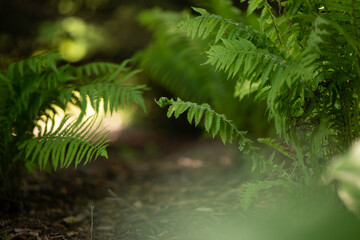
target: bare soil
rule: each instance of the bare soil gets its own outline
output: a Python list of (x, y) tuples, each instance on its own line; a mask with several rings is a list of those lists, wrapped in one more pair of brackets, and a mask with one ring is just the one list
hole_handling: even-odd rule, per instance
[(210, 140), (201, 140), (183, 137), (176, 138), (163, 134), (125, 130), (120, 135), (119, 140), (113, 142), (109, 149), (109, 159), (99, 159), (85, 166), (60, 170), (56, 172), (34, 172), (25, 177), (22, 189), (25, 198), (21, 201), (10, 200), (15, 208), (0, 215), (0, 238), (9, 240), (22, 239), (140, 239), (219, 239), (217, 235), (210, 235), (212, 226), (221, 226), (230, 217), (242, 218), (239, 202), (239, 187), (246, 177), (241, 173), (242, 163), (239, 158), (237, 149), (231, 146), (223, 146), (221, 142)]

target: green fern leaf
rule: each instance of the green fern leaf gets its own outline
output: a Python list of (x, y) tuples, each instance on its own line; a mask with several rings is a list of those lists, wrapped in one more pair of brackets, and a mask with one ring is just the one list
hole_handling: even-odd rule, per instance
[(279, 152), (290, 159), (294, 161), (296, 161), (296, 157), (294, 155), (289, 152), (289, 148), (285, 147), (285, 146), (275, 142), (275, 140), (270, 138), (258, 138), (257, 141), (261, 143), (265, 144), (271, 147)]
[(195, 126), (197, 126), (200, 122), (202, 118), (203, 114), (205, 110), (204, 108), (199, 108), (195, 113)]
[(37, 160), (41, 169), (46, 168), (50, 155), (54, 169), (56, 170), (60, 162), (60, 167), (68, 167), (75, 159), (77, 164), (82, 160), (84, 153), (86, 153), (86, 156), (84, 160), (85, 163), (101, 155), (106, 155), (105, 148), (107, 146), (108, 140), (106, 140), (107, 132), (90, 132), (95, 123), (96, 117), (91, 117), (87, 119), (80, 125), (76, 122), (69, 123), (69, 119), (66, 115), (61, 123), (59, 128), (54, 132), (46, 132), (35, 138), (25, 141), (19, 148), (26, 153), (24, 154), (33, 161)]
[(173, 106), (170, 106), (167, 112), (167, 117), (170, 118), (173, 114), (175, 111), (176, 105), (171, 105)]
[(205, 124), (205, 129), (208, 133), (209, 132), (212, 125), (213, 121), (214, 112), (210, 111), (206, 111), (205, 116), (205, 121), (204, 126)]
[[(211, 46), (210, 50), (207, 52), (208, 56), (208, 61), (204, 64), (209, 64), (214, 65), (217, 70), (222, 70), (228, 73), (229, 77), (233, 77), (238, 74), (243, 78), (248, 78), (253, 82), (258, 80), (258, 76), (261, 76), (262, 79), (266, 79), (273, 68), (279, 65), (284, 67), (286, 66), (283, 60), (279, 57), (275, 55), (271, 54), (265, 50), (257, 49), (252, 42), (244, 39), (234, 40), (229, 40), (223, 39), (223, 45), (217, 45)], [(265, 68), (265, 71), (261, 71)]]
[(227, 19), (225, 19), (220, 16), (208, 13), (205, 9), (197, 8), (192, 8), (201, 15), (183, 22), (179, 26), (187, 26), (187, 35), (194, 39), (196, 36), (203, 39), (207, 38), (215, 32), (215, 42), (218, 42), (226, 33), (227, 39), (235, 39), (241, 36), (246, 39), (251, 39), (262, 42), (263, 39), (257, 31), (253, 29), (249, 26), (245, 26), (241, 23), (237, 23)]
[(196, 112), (196, 108), (194, 106), (190, 106), (189, 110), (187, 114), (187, 119), (190, 124), (192, 124), (192, 122)]
[(221, 122), (221, 117), (218, 115), (217, 114), (214, 118), (214, 123), (212, 129), (212, 136), (213, 138), (217, 135), (220, 130)]
[(220, 131), (220, 136), (222, 140), (223, 144), (225, 144), (227, 140), (227, 125), (225, 124), (221, 124)]
[(213, 136), (219, 135), (225, 145), (226, 142), (231, 142), (235, 137), (239, 137), (242, 141), (243, 148), (251, 149), (251, 141), (246, 138), (245, 137), (246, 132), (240, 131), (235, 127), (231, 121), (227, 120), (225, 116), (217, 113), (207, 104), (198, 105), (198, 104), (190, 102), (185, 102), (178, 98), (176, 101), (162, 97), (158, 100), (155, 100), (160, 107), (164, 107), (169, 106), (168, 111), (168, 117), (170, 117), (174, 114), (172, 113), (178, 111), (175, 109), (180, 109), (179, 114), (183, 113), (188, 109), (187, 116), (188, 122), (191, 123), (195, 117), (195, 127), (199, 124), (202, 118), (204, 118), (205, 130), (210, 133), (211, 132)]
[(253, 10), (255, 10), (263, 6), (264, 5), (264, 1), (266, 0), (249, 0), (248, 5), (249, 5), (247, 9), (247, 15), (249, 15), (255, 11)]
[(175, 118), (177, 118), (190, 107), (186, 105), (179, 105), (175, 110)]

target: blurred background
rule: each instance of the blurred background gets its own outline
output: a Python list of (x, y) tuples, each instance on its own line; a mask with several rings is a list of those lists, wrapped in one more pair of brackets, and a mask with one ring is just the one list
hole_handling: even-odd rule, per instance
[(110, 119), (105, 118), (105, 125), (113, 131), (112, 138), (116, 140), (119, 130), (133, 125), (139, 128), (171, 131), (196, 137), (201, 135), (201, 129), (196, 129), (183, 120), (166, 119), (165, 110), (155, 106), (153, 99), (163, 96), (170, 97), (179, 97), (184, 100), (202, 103), (207, 102), (217, 111), (235, 121), (239, 128), (248, 130), (250, 135), (256, 137), (265, 137), (271, 135), (273, 131), (266, 117), (264, 104), (253, 105), (253, 96), (243, 92), (234, 92), (234, 81), (228, 81), (225, 74), (214, 71), (211, 67), (202, 65), (206, 60), (204, 51), (208, 45), (207, 41), (187, 38), (184, 29), (177, 29), (178, 23), (192, 15), (191, 6), (203, 7), (212, 12), (233, 20), (252, 21), (249, 17), (244, 18), (242, 12), (248, 4), (229, 0), (154, 0), (150, 1), (140, 0), (51, 0), (47, 1), (35, 0), (0, 0), (0, 69), (4, 69), (12, 62), (49, 50), (59, 51), (65, 60), (79, 65), (94, 61), (120, 62), (132, 57), (132, 67), (143, 69), (142, 73), (137, 75), (132, 81), (147, 84), (150, 90), (145, 95), (148, 112), (146, 116), (134, 106), (121, 110)]
[(150, 1), (138, 0), (123, 0), (119, 1), (113, 0), (51, 0), (47, 1), (35, 0), (16, 0), (12, 1), (0, 0), (0, 55), (1, 67), (15, 59), (29, 56), (36, 51), (57, 47), (67, 60), (75, 62), (82, 60), (101, 59), (105, 60), (118, 61), (128, 58), (136, 51), (144, 47), (149, 43), (151, 36), (145, 29), (138, 24), (136, 17), (142, 10), (152, 8), (156, 6), (167, 10), (180, 11), (184, 9), (188, 9), (192, 6), (205, 6), (212, 1), (196, 0), (154, 0)]
[[(105, 118), (104, 125), (112, 131), (113, 151), (123, 159), (135, 162), (131, 171), (125, 166), (118, 167), (113, 163), (106, 173), (106, 177), (112, 181), (119, 178), (130, 179), (137, 184), (127, 201), (143, 204), (136, 196), (148, 189), (150, 194), (143, 202), (157, 203), (159, 195), (168, 190), (161, 187), (163, 183), (168, 184), (171, 174), (175, 176), (168, 187), (171, 196), (169, 202), (173, 202), (173, 196), (178, 196), (179, 210), (188, 197), (194, 195), (195, 203), (206, 204), (219, 192), (219, 201), (210, 206), (206, 205), (196, 208), (195, 214), (201, 221), (210, 219), (207, 215), (199, 215), (211, 213), (212, 209), (221, 209), (220, 214), (229, 215), (239, 212), (239, 175), (243, 179), (256, 178), (231, 161), (239, 158), (237, 149), (221, 150), (222, 145), (200, 145), (188, 152), (181, 152), (162, 159), (158, 165), (159, 170), (152, 173), (155, 167), (149, 165), (147, 160), (161, 156), (160, 152), (165, 148), (175, 147), (184, 149), (195, 142), (189, 141), (185, 147), (176, 142), (171, 144), (171, 138), (191, 138), (196, 140), (204, 135), (202, 129), (189, 125), (184, 115), (177, 119), (167, 119), (165, 109), (160, 109), (153, 100), (163, 96), (201, 103), (208, 103), (218, 112), (224, 114), (235, 123), (238, 129), (247, 131), (250, 138), (274, 136), (273, 123), (268, 121), (264, 103), (254, 101), (254, 97), (251, 93), (251, 86), (239, 90), (232, 79), (227, 80), (226, 74), (214, 71), (212, 67), (203, 64), (206, 60), (205, 52), (209, 44), (208, 40), (191, 39), (186, 36), (186, 29), (178, 28), (178, 23), (196, 14), (191, 10), (192, 6), (205, 8), (210, 12), (256, 27), (253, 17), (243, 14), (248, 5), (237, 0), (46, 0), (0, 0), (0, 70), (6, 69), (9, 64), (42, 52), (52, 50), (60, 52), (64, 59), (77, 65), (96, 61), (119, 62), (131, 58), (131, 67), (143, 70), (130, 81), (147, 85), (150, 89), (144, 94), (148, 113), (144, 114), (137, 106), (128, 106), (124, 109), (120, 109), (114, 116)], [(91, 194), (95, 188), (103, 190), (107, 185), (101, 181), (105, 174), (100, 173), (101, 178), (84, 179), (82, 175), (76, 178), (81, 190), (88, 183)], [(182, 168), (199, 169), (213, 158), (212, 170), (206, 169), (187, 176)], [(174, 218), (180, 222), (175, 227), (190, 225), (187, 218), (179, 219), (178, 211), (174, 211)], [(139, 159), (139, 151), (130, 148), (141, 146), (146, 159), (142, 165), (135, 161)], [(109, 187), (115, 190), (126, 192), (128, 183), (121, 185), (117, 182)], [(286, 223), (293, 216), (291, 211), (299, 210), (291, 205), (291, 209), (279, 223)], [(229, 199), (229, 213), (222, 209), (223, 198)], [(114, 205), (100, 204), (94, 208), (108, 207), (113, 214)], [(204, 186), (210, 186), (209, 195), (204, 194)], [(334, 166), (334, 173), (329, 179), (339, 177)], [(73, 173), (68, 178), (70, 187), (73, 183)], [(223, 226), (216, 225), (209, 233), (216, 231)], [(68, 195), (70, 190), (62, 187), (63, 194)], [(157, 136), (165, 133), (166, 137), (158, 141)], [(192, 205), (186, 217), (194, 213)], [(327, 229), (338, 223), (328, 222)], [(99, 199), (109, 193), (99, 192)], [(180, 182), (184, 186), (180, 190), (176, 188)], [(101, 171), (100, 167), (92, 168), (94, 172)], [(156, 213), (167, 210), (154, 208)], [(265, 219), (259, 226), (267, 226)], [(151, 177), (156, 179), (155, 184), (150, 182)], [(197, 178), (201, 180), (198, 185), (194, 183)], [(336, 216), (328, 219), (342, 219)], [(148, 170), (152, 175), (143, 174)], [(232, 222), (237, 223), (233, 218), (228, 219)], [(307, 218), (299, 221), (307, 223)], [(200, 200), (196, 198), (197, 194), (201, 195)], [(198, 228), (195, 224), (189, 228)], [(314, 221), (323, 222), (322, 218)], [(93, 114), (90, 107), (89, 114)]]

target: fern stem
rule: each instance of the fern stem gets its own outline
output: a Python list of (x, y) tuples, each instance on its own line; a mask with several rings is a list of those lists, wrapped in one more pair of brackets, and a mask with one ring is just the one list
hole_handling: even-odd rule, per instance
[(359, 136), (359, 93), (357, 93), (354, 102), (355, 100), (354, 113), (354, 127), (355, 129), (354, 138), (358, 138)]
[(352, 0), (352, 15), (354, 23), (355, 32), (358, 44), (359, 42), (359, 36), (357, 27), (357, 23), (355, 13), (355, 9), (356, 9), (355, 7), (354, 0)]
[(347, 128), (346, 126), (347, 134), (347, 145), (350, 145), (353, 139), (352, 136), (352, 132), (350, 116), (349, 112), (350, 110), (348, 105), (347, 96), (347, 91), (345, 83), (343, 81), (342, 86), (343, 97), (344, 105), (344, 109), (346, 118), (346, 122)]
[(286, 51), (286, 48), (284, 44), (280, 34), (280, 30), (278, 25), (276, 21), (276, 19), (271, 10), (271, 6), (266, 2), (266, 5), (265, 6), (267, 10), (270, 14), (271, 18), (275, 28), (277, 36), (284, 51)]
[[(352, 15), (354, 23), (355, 32), (357, 41), (358, 44), (360, 40), (359, 37), (357, 22), (355, 12), (355, 5), (354, 0), (352, 0), (351, 5), (352, 3)], [(360, 57), (358, 56), (357, 55), (358, 65), (360, 67)], [(357, 68), (358, 72), (358, 74), (360, 74), (359, 69), (359, 68)]]

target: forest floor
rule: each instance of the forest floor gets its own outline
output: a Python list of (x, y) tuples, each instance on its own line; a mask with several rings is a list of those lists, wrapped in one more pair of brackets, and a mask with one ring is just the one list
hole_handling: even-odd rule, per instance
[(221, 239), (224, 230), (221, 226), (228, 226), (229, 219), (242, 218), (239, 200), (239, 187), (246, 178), (241, 171), (243, 163), (239, 158), (237, 149), (232, 146), (224, 146), (220, 141), (191, 139), (183, 137), (174, 138), (165, 134), (161, 135), (151, 132), (143, 132), (132, 130), (125, 130), (120, 134), (120, 138), (109, 147), (109, 159), (99, 159), (85, 166), (60, 170), (54, 173), (35, 172), (28, 175), (22, 186), (25, 199), (20, 202), (13, 201), (16, 211), (0, 215), (0, 238), (12, 240), (19, 239), (122, 239), (130, 240), (175, 239), (205, 239)]

